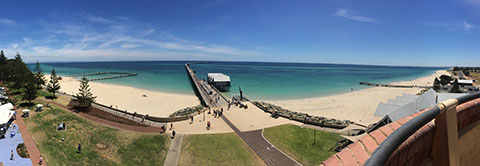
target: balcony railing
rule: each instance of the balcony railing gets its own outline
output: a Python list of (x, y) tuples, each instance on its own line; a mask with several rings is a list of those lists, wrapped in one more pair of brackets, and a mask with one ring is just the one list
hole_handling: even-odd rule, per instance
[(454, 99), (447, 100), (439, 104), (410, 120), (396, 130), (379, 145), (365, 164), (367, 166), (376, 166), (385, 165), (392, 154), (401, 144), (424, 125), (435, 119), (436, 129), (436, 136), (434, 139), (434, 146), (437, 146), (436, 151), (432, 152), (432, 155), (441, 155), (441, 157), (434, 157), (433, 165), (449, 165), (453, 166), (458, 165), (457, 146), (458, 141), (457, 120), (457, 114), (456, 107), (459, 105), (475, 99), (480, 98), (480, 92), (477, 92)]

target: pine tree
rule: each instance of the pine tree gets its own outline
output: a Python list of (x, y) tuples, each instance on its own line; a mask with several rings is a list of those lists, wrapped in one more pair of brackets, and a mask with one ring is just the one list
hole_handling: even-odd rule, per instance
[(90, 92), (89, 83), (88, 85), (89, 81), (84, 75), (80, 82), (80, 84), (79, 93), (75, 94), (74, 97), (73, 101), (77, 102), (78, 105), (77, 105), (80, 109), (85, 111), (89, 109), (92, 105), (93, 101), (94, 103), (95, 101), (96, 96), (92, 96), (94, 95)]
[(3, 65), (7, 63), (7, 58), (4, 54), (4, 52), (2, 49), (0, 52), (0, 65)]
[(24, 95), (23, 93), (22, 99), (25, 100), (29, 101), (29, 103), (32, 103), (32, 100), (36, 99), (38, 97), (37, 90), (38, 92), (37, 88), (34, 83), (28, 83), (26, 87), (25, 88)]
[(15, 60), (18, 61), (23, 61), (19, 52), (17, 52), (15, 56)]
[(60, 87), (59, 80), (61, 80), (61, 77), (57, 76), (55, 71), (53, 68), (52, 71), (50, 78), (49, 84), (47, 86), (47, 91), (51, 93), (52, 93), (53, 97), (54, 99), (55, 97), (55, 93), (57, 93), (59, 91)]
[(451, 89), (450, 92), (453, 93), (461, 93), (462, 91), (461, 92), (460, 88), (458, 84), (458, 80), (456, 79), (455, 79)]
[(38, 61), (37, 60), (35, 67), (33, 71), (34, 71), (35, 83), (37, 87), (37, 89), (41, 89), (41, 86), (45, 84), (45, 81), (43, 72)]
[(436, 79), (435, 77), (433, 85), (433, 89), (436, 91), (440, 90), (440, 81), (437, 77)]

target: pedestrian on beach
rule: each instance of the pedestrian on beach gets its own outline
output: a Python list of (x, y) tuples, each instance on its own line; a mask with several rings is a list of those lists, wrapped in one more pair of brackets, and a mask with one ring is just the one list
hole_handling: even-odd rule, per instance
[(214, 116), (214, 117), (215, 119), (217, 115), (217, 111), (215, 109), (213, 114)]
[(11, 156), (10, 160), (14, 160), (14, 153), (12, 149), (11, 151)]
[(223, 116), (223, 108), (221, 108), (220, 115), (221, 116)]
[(191, 120), (191, 124), (193, 124), (194, 119), (192, 114), (190, 118)]
[(40, 154), (39, 163), (37, 163), (41, 166), (42, 166), (43, 160), (42, 154), (41, 156)]
[(211, 126), (211, 122), (209, 120), (207, 123), (207, 130), (210, 130)]
[(172, 139), (174, 139), (176, 134), (175, 130), (173, 130), (172, 133)]
[(173, 125), (173, 121), (171, 124), (170, 130), (173, 130), (174, 129)]
[(78, 147), (78, 152), (76, 153), (81, 153), (81, 144), (79, 144)]

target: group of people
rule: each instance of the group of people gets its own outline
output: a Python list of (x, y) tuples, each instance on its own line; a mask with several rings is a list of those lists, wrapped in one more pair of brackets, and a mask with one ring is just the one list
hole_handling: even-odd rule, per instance
[(57, 126), (57, 130), (61, 130), (59, 131), (64, 130), (66, 129), (66, 127), (65, 123), (61, 122), (63, 123), (59, 123)]
[(214, 118), (221, 118), (219, 117), (223, 116), (223, 108), (219, 109), (221, 110), (216, 110), (216, 108), (213, 112), (213, 114), (211, 112), (211, 110), (209, 110), (208, 114), (211, 114), (214, 116)]

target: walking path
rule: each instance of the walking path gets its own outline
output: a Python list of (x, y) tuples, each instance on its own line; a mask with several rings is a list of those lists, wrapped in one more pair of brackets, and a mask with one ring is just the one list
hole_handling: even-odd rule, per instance
[(172, 142), (166, 157), (164, 164), (164, 166), (177, 166), (178, 164), (179, 158), (180, 156), (183, 139), (183, 134), (176, 134), (176, 135)]
[[(145, 133), (159, 133), (164, 130), (158, 127), (144, 127), (127, 125), (114, 122), (103, 119), (89, 115), (90, 114), (80, 113), (82, 112), (78, 113), (73, 113), (76, 115), (88, 120), (107, 126), (118, 129), (136, 132)], [(57, 103), (53, 101), (38, 100), (34, 100), (34, 102), (38, 102), (47, 103), (54, 105), (73, 112), (70, 108), (64, 105)]]
[[(38, 166), (39, 161), (41, 153), (40, 152), (34, 141), (34, 139), (28, 130), (25, 124), (24, 120), (21, 116), (21, 112), (22, 113), (20, 109), (17, 109), (16, 112), (16, 121), (21, 134), (25, 144), (31, 160), (32, 161), (32, 165), (37, 166)], [(42, 164), (43, 166), (47, 166), (46, 161), (45, 160)]]
[(227, 117), (222, 116), (222, 118), (235, 132), (238, 135), (258, 154), (267, 165), (272, 166), (287, 166), (302, 165), (297, 162), (279, 150), (264, 138), (262, 134), (263, 129), (257, 130), (252, 131), (242, 132), (229, 121)]

